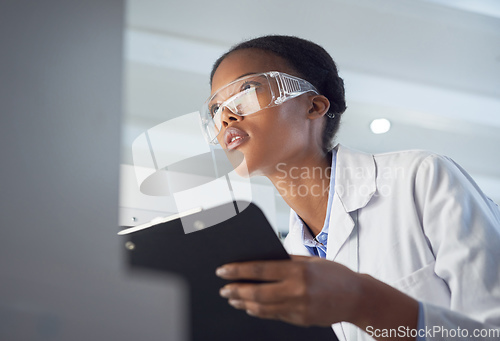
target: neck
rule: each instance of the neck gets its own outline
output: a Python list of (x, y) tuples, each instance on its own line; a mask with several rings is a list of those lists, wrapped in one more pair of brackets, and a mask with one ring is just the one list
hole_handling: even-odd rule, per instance
[(287, 204), (298, 214), (311, 230), (314, 235), (318, 235), (322, 229), (326, 215), (327, 209), (331, 171), (331, 153), (326, 154), (322, 152), (315, 154), (311, 154), (299, 161), (286, 163), (279, 163), (276, 167), (276, 171), (267, 176), (274, 185)]

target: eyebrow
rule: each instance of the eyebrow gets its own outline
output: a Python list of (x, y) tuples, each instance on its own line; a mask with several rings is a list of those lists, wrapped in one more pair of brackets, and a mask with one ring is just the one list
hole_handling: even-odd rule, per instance
[(236, 81), (236, 80), (244, 77), (247, 76), (252, 75), (257, 73), (255, 72), (248, 72), (250, 73), (246, 73), (242, 75), (241, 75), (232, 81)]

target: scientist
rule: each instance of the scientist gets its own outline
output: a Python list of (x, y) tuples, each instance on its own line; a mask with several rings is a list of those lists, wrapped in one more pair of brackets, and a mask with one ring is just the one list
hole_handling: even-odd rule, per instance
[(331, 57), (323, 48), (309, 41), (289, 36), (265, 36), (238, 44), (216, 61), (211, 76), (212, 94), (203, 107), (200, 117), (209, 143), (218, 143), (229, 153), (242, 153), (244, 158), (236, 172), (268, 177), (291, 208), (290, 230), (284, 245), (293, 256), (290, 261), (264, 261), (228, 264), (217, 269), (217, 275), (228, 280), (257, 280), (265, 283), (231, 283), (221, 288), (220, 293), (233, 306), (259, 318), (276, 319), (299, 325), (332, 326), (340, 340), (500, 340), (500, 213), (498, 207), (486, 197), (467, 173), (449, 158), (423, 151), (406, 151), (371, 155), (332, 144), (345, 108), (343, 82)]

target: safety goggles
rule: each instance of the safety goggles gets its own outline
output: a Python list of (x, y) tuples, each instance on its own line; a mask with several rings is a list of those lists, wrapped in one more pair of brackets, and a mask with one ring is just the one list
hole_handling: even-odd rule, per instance
[(214, 144), (218, 144), (217, 137), (220, 132), (222, 125), (222, 112), (226, 109), (239, 116), (246, 116), (257, 112), (266, 108), (277, 106), (288, 100), (310, 91), (320, 94), (315, 87), (305, 80), (280, 72), (273, 71), (264, 73), (254, 74), (240, 78), (224, 86), (211, 96), (204, 104), (200, 112), (202, 128), (206, 139), (208, 143)]

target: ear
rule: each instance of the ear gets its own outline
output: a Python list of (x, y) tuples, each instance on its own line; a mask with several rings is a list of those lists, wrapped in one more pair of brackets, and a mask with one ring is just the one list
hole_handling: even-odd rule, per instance
[(308, 119), (315, 119), (323, 117), (328, 111), (330, 106), (330, 102), (329, 101), (325, 96), (321, 95), (314, 95), (309, 98), (310, 101), (307, 116)]

